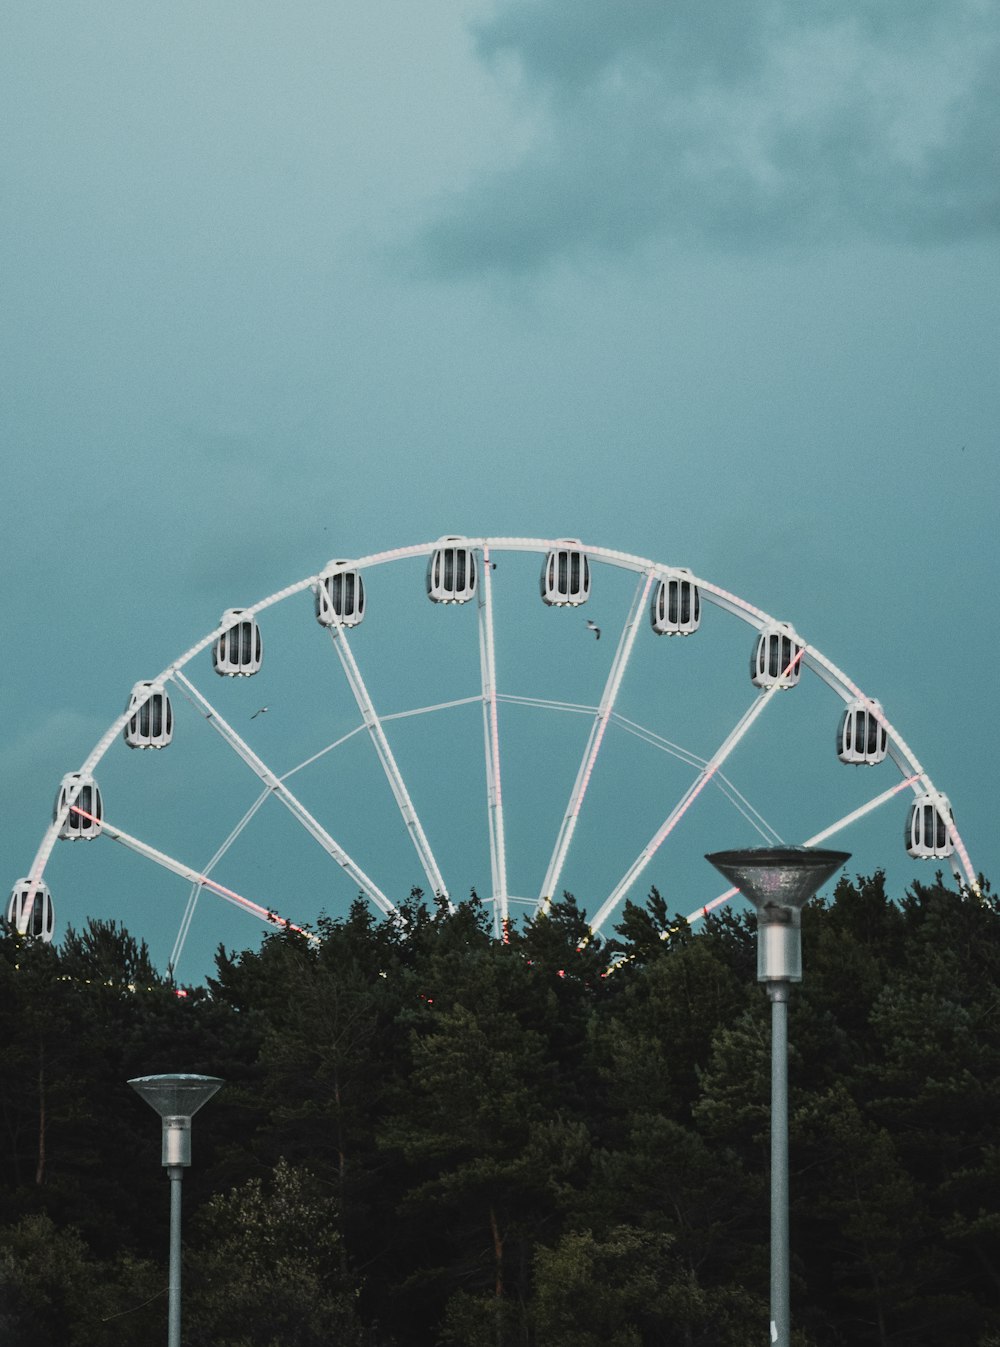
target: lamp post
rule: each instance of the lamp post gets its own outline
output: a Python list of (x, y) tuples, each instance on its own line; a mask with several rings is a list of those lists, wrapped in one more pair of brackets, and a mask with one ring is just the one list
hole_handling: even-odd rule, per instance
[(772, 1009), (771, 1096), (771, 1201), (770, 1338), (775, 1347), (790, 1347), (789, 1198), (787, 1061), (788, 1057), (787, 1007), (790, 983), (802, 980), (801, 941), (801, 911), (807, 901), (850, 857), (849, 853), (803, 847), (771, 847), (718, 852), (705, 857), (754, 904), (758, 917), (757, 978), (766, 985)]
[(224, 1082), (220, 1078), (200, 1075), (182, 1074), (166, 1074), (129, 1079), (128, 1083), (162, 1118), (162, 1165), (167, 1168), (171, 1185), (168, 1313), (168, 1347), (180, 1347), (181, 1293), (181, 1186), (184, 1168), (191, 1165), (191, 1118), (217, 1091)]

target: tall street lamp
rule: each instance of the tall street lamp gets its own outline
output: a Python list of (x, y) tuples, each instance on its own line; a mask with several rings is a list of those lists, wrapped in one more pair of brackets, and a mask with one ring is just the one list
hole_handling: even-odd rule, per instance
[(191, 1118), (218, 1090), (223, 1083), (222, 1078), (188, 1074), (166, 1074), (129, 1079), (128, 1083), (162, 1118), (162, 1165), (166, 1167), (171, 1184), (168, 1316), (168, 1347), (180, 1347), (181, 1293), (181, 1186), (184, 1168), (191, 1165)]
[(757, 979), (765, 984), (772, 1009), (771, 1098), (771, 1205), (770, 1338), (775, 1347), (790, 1347), (789, 1196), (787, 1063), (788, 1057), (787, 1007), (790, 983), (802, 980), (801, 939), (801, 912), (805, 904), (832, 875), (851, 858), (849, 853), (803, 847), (771, 847), (718, 852), (705, 857), (755, 905), (758, 922)]

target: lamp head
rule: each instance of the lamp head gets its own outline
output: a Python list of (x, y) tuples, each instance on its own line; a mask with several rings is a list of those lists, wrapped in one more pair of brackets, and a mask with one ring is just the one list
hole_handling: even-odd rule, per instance
[(801, 911), (805, 904), (834, 873), (851, 858), (849, 853), (798, 846), (741, 849), (710, 854), (705, 857), (752, 902), (758, 915), (758, 981), (801, 981)]
[(189, 1166), (191, 1162), (191, 1117), (216, 1093), (223, 1083), (222, 1078), (188, 1074), (168, 1074), (129, 1079), (128, 1083), (162, 1118), (162, 1165), (167, 1166)]

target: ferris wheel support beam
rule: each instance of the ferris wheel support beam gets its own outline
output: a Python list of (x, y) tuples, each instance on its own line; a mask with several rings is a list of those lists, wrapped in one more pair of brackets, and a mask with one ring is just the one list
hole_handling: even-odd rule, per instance
[(501, 936), (507, 929), (509, 918), (509, 903), (502, 787), (496, 673), (490, 548), (484, 545), (482, 549), (482, 581), (478, 596), (478, 618), (487, 795), (488, 832), (490, 852), (495, 934)]
[(633, 651), (642, 613), (646, 604), (655, 573), (652, 569), (640, 580), (618, 643), (603, 693), (546, 873), (539, 898), (539, 910), (547, 911), (555, 894), (583, 802), (629, 661)]
[(336, 863), (341, 866), (369, 899), (387, 916), (397, 916), (397, 910), (386, 896), (310, 813), (276, 775), (266, 765), (181, 671), (177, 670), (171, 675), (207, 721), (225, 741), (293, 815)]
[(346, 632), (337, 622), (328, 628), (333, 646), (339, 658), (381, 765), (386, 776), (407, 830), (433, 893), (447, 901), (450, 909), (452, 906), (444, 880), (414, 806), (359, 667), (348, 642)]
[[(653, 856), (741, 740), (778, 690), (778, 686), (771, 686), (757, 696), (712, 757), (681, 797), (650, 841), (629, 868), (597, 912), (591, 924), (591, 931), (596, 934), (610, 915), (614, 911), (651, 860)], [(797, 661), (793, 660), (789, 671)]]

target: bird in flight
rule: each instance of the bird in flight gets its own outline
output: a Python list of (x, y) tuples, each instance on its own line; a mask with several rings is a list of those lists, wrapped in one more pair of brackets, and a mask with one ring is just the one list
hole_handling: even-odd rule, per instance
[(251, 720), (263, 713), (265, 713), (269, 710), (267, 706), (263, 706), (253, 713), (253, 714), (250, 718)]
[(593, 632), (597, 640), (599, 640), (601, 635), (601, 630), (592, 620), (588, 619), (586, 624), (588, 630)]

